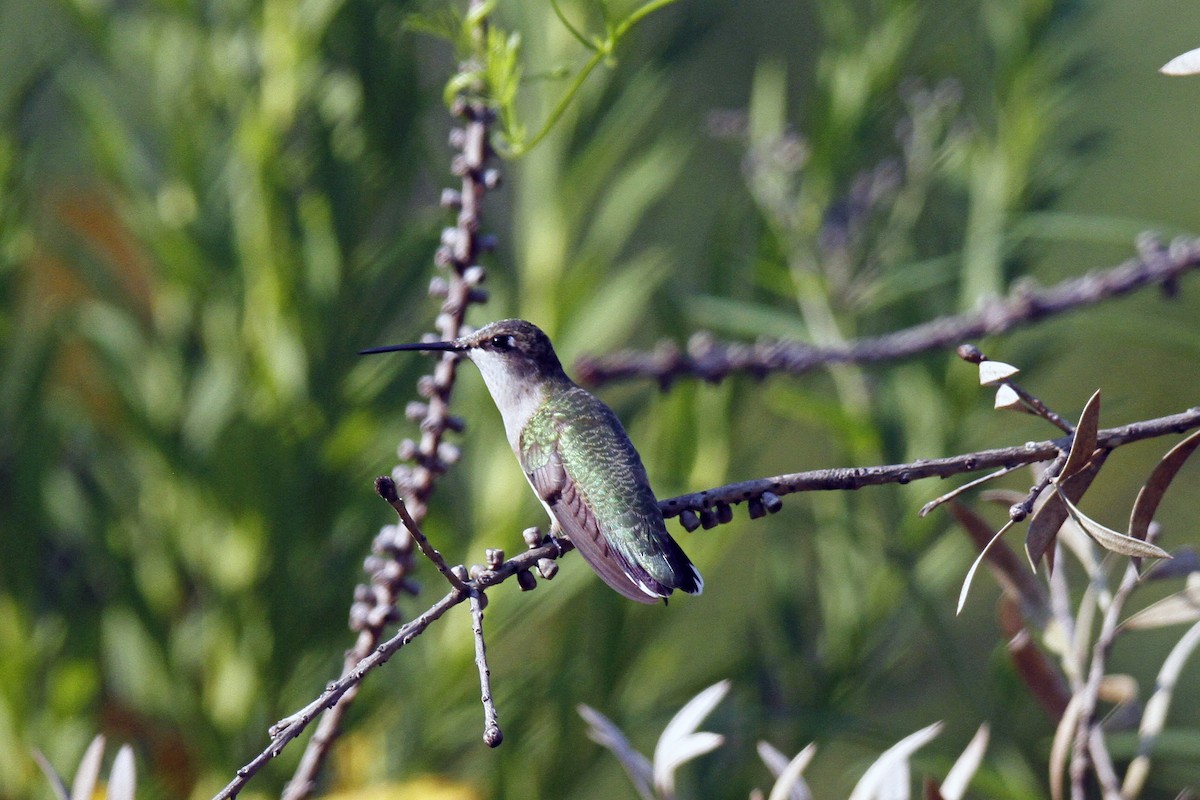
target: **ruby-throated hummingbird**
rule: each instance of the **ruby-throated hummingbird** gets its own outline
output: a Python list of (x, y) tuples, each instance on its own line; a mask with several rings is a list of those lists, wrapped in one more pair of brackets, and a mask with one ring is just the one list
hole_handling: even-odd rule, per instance
[(700, 574), (668, 532), (639, 455), (612, 409), (568, 379), (548, 337), (535, 325), (522, 320), (502, 320), (453, 341), (393, 345), (360, 351), (364, 354), (409, 350), (446, 351), (462, 354), (476, 364), (502, 416), (507, 438), (528, 480), (557, 527), (572, 542), (595, 572), (611, 587), (627, 598), (648, 604), (667, 597), (675, 589), (698, 595), (704, 586)]

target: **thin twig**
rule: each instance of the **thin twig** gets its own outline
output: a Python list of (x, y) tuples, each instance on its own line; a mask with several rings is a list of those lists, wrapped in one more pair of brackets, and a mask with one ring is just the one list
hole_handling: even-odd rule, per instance
[(1011, 520), (1022, 521), (1032, 512), (1037, 500), (1052, 482), (1060, 473), (1067, 460), (1068, 451), (1060, 451), (1058, 456), (1046, 469), (1042, 470), (1035, 483), (1030, 489), (1022, 502), (1013, 505), (1008, 512)]
[(926, 516), (941, 505), (954, 499), (963, 493), (983, 484), (999, 478), (1025, 466), (1023, 463), (1006, 466), (987, 475), (980, 477), (958, 487), (928, 502), (919, 510), (918, 515), (922, 517)]
[(376, 479), (375, 485), (377, 493), (395, 509), (404, 527), (412, 537), (421, 551), (447, 580), (452, 588), (460, 592), (468, 591), (466, 585), (452, 570), (438, 550), (434, 548), (408, 511), (403, 500), (398, 495), (394, 481), (389, 477), (383, 476)]
[(388, 661), (395, 653), (418, 637), (434, 622), (452, 608), (468, 600), (473, 594), (502, 583), (520, 572), (532, 569), (540, 559), (555, 559), (575, 548), (568, 540), (559, 540), (524, 552), (506, 561), (498, 567), (481, 571), (475, 579), (466, 582), (467, 593), (452, 590), (411, 621), (402, 625), (392, 637), (379, 645), (350, 672), (328, 685), (322, 694), (302, 709), (276, 723), (270, 728), (271, 744), (237, 772), (236, 777), (212, 800), (229, 800), (239, 793), (251, 777), (273, 758), (279, 755), (287, 744), (301, 734), (319, 713), (337, 703), (372, 671)]
[(498, 723), (498, 717), (492, 693), (490, 677), (490, 668), (487, 661), (486, 646), (483, 631), (483, 612), (487, 597), (481, 591), (470, 596), (470, 605), (472, 616), (472, 627), (475, 644), (475, 660), (479, 673), (482, 700), (485, 722), (483, 740), (489, 747), (497, 747), (503, 742), (503, 735)]
[(653, 379), (665, 388), (677, 379), (691, 377), (717, 383), (732, 374), (748, 374), (758, 378), (777, 373), (798, 375), (829, 364), (860, 364), (895, 361), (931, 350), (949, 349), (961, 342), (999, 334), (1058, 315), (1118, 297), (1155, 284), (1171, 292), (1183, 273), (1200, 265), (1200, 238), (1176, 240), (1167, 249), (1155, 244), (1152, 237), (1144, 234), (1138, 241), (1140, 255), (1114, 267), (1070, 279), (1046, 289), (1038, 289), (1025, 282), (1014, 287), (1007, 297), (996, 299), (969, 313), (945, 317), (883, 336), (863, 338), (831, 346), (816, 346), (796, 341), (764, 341), (754, 344), (719, 343), (709, 334), (697, 333), (692, 337), (685, 352), (668, 340), (649, 351), (629, 350), (605, 356), (585, 356), (576, 361), (575, 369), (581, 383), (592, 386), (631, 379)]
[(1050, 408), (1041, 400), (1027, 391), (1014, 381), (1006, 380), (1002, 383), (1009, 387), (1020, 399), (1025, 406), (1034, 414), (1041, 417), (1057, 427), (1068, 435), (1073, 434), (1075, 426)]
[[(766, 492), (778, 496), (805, 491), (851, 490), (870, 485), (905, 484), (915, 480), (933, 477), (944, 478), (952, 475), (1052, 460), (1071, 446), (1070, 436), (1056, 439), (941, 458), (894, 465), (819, 470), (755, 479), (713, 488), (660, 501), (659, 506), (666, 517), (676, 516), (685, 511), (699, 513), (723, 503), (732, 504), (760, 499)], [(1136, 441), (1187, 431), (1200, 426), (1200, 406), (1181, 413), (1100, 431), (1098, 435), (1098, 446), (1110, 449)]]
[[(1043, 401), (1026, 390), (1010, 377), (999, 379), (989, 376), (985, 377), (985, 365), (990, 362), (993, 366), (1002, 366), (1005, 372), (1015, 374), (1018, 370), (1010, 365), (996, 362), (985, 354), (976, 346), (970, 343), (964, 343), (956, 348), (956, 355), (964, 361), (979, 366), (981, 382), (988, 386), (997, 386), (1006, 388), (1014, 394), (1027, 412), (1042, 418), (1069, 435), (1075, 433), (1075, 426), (1070, 422), (1049, 408)], [(998, 408), (1001, 395), (997, 394)]]
[[(1102, 737), (1099, 733), (1095, 715), (1101, 684), (1107, 669), (1107, 659), (1118, 631), (1120, 615), (1127, 599), (1140, 580), (1136, 565), (1128, 563), (1120, 584), (1108, 602), (1097, 639), (1092, 648), (1092, 658), (1087, 681), (1079, 694), (1082, 703), (1072, 749), (1070, 769), (1073, 800), (1085, 800), (1084, 781), (1089, 765), (1100, 782), (1106, 800), (1119, 800), (1120, 788)], [(1092, 577), (1093, 583), (1104, 583), (1103, 560)]]

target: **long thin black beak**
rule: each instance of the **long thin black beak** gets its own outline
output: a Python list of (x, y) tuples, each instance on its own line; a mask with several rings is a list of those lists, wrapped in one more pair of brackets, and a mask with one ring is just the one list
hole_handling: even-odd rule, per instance
[(359, 351), (358, 355), (364, 355), (400, 351), (438, 351), (459, 352), (465, 350), (465, 347), (455, 342), (443, 342), (414, 343), (384, 346), (366, 349)]

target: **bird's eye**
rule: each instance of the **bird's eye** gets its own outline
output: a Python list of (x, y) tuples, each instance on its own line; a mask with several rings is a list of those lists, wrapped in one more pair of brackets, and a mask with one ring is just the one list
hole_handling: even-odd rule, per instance
[(491, 343), (494, 348), (498, 350), (503, 351), (511, 349), (514, 343), (513, 337), (509, 335), (498, 335), (491, 338)]

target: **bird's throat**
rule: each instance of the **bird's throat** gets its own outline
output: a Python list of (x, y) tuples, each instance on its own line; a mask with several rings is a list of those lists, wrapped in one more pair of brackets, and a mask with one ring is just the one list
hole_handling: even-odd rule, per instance
[(492, 353), (477, 350), (470, 353), (469, 357), (476, 364), (493, 399), (502, 416), (507, 438), (514, 452), (519, 452), (520, 435), (531, 417), (545, 403), (550, 390), (545, 381), (539, 380), (534, 376), (514, 375), (502, 358)]

